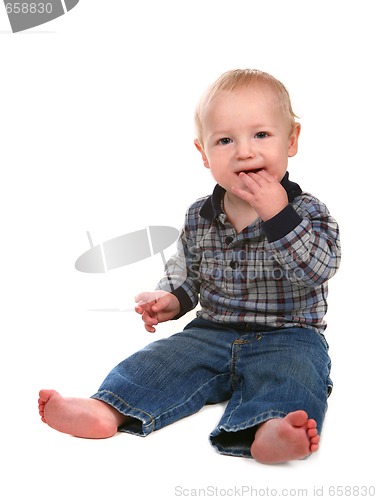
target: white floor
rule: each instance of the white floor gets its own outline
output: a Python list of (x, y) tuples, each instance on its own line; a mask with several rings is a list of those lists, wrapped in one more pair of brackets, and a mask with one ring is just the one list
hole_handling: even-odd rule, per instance
[[(374, 483), (373, 436), (369, 429), (370, 411), (367, 404), (369, 389), (359, 381), (366, 373), (360, 364), (355, 374), (349, 369), (347, 361), (340, 355), (336, 356), (334, 372), (335, 388), (330, 400), (320, 451), (307, 460), (272, 467), (259, 464), (252, 460), (222, 456), (214, 451), (208, 441), (208, 436), (220, 418), (223, 408), (223, 404), (206, 407), (197, 414), (144, 438), (121, 433), (111, 439), (95, 441), (79, 439), (56, 432), (40, 421), (37, 409), (37, 393), (42, 386), (60, 390), (63, 395), (86, 396), (94, 392), (105, 374), (123, 355), (136, 349), (152, 338), (142, 330), (138, 317), (129, 315), (118, 313), (93, 313), (85, 311), (72, 318), (62, 317), (57, 334), (30, 333), (30, 339), (18, 344), (19, 354), (16, 363), (8, 364), (9, 370), (3, 381), (2, 454), (6, 458), (1, 485), (9, 500), (31, 497), (43, 500), (51, 497), (57, 500), (90, 498), (96, 500), (104, 497), (129, 498), (130, 494), (139, 498), (157, 497), (171, 499), (181, 496), (265, 496), (283, 497), (289, 489), (290, 495), (311, 498), (329, 490), (332, 486), (370, 486)], [(161, 325), (159, 336), (169, 335), (172, 325)], [(349, 360), (353, 351), (344, 345), (344, 353)], [(74, 318), (77, 329), (69, 331), (69, 324)], [(337, 338), (333, 343), (342, 346), (342, 341)], [(130, 334), (129, 327), (134, 327), (134, 333)], [(14, 336), (14, 347), (18, 339)]]

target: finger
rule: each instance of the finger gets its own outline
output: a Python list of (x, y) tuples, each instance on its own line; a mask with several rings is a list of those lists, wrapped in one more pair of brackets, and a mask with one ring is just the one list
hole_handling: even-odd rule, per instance
[(149, 322), (144, 322), (144, 328), (149, 332), (154, 333), (156, 331), (155, 327), (157, 324), (158, 323), (154, 324), (150, 324)]
[(251, 205), (253, 205), (254, 199), (254, 195), (250, 192), (240, 188), (236, 187), (232, 187), (232, 192), (240, 198), (247, 202)]
[(145, 312), (147, 311), (151, 311), (151, 308), (150, 303), (145, 303), (147, 304), (139, 304), (134, 308), (135, 312), (141, 315)]
[(139, 304), (146, 304), (146, 303), (154, 301), (156, 298), (154, 292), (143, 292), (135, 296), (134, 300)]
[(149, 325), (154, 325), (158, 324), (158, 320), (156, 316), (152, 315), (151, 315), (149, 311), (144, 311), (142, 315), (142, 320)]
[(148, 295), (148, 293), (147, 292), (143, 292), (138, 294), (137, 294), (134, 299), (136, 303), (140, 302), (144, 302), (145, 300), (146, 295)]
[(242, 171), (239, 175), (239, 177), (245, 185), (249, 185), (251, 186), (255, 185), (256, 182), (254, 178), (252, 173), (249, 173), (247, 174), (243, 172)]
[(277, 179), (266, 171), (266, 170), (263, 169), (254, 175), (258, 175), (261, 178), (269, 182), (275, 182)]
[(147, 332), (148, 331), (150, 333), (155, 333), (156, 331), (157, 330), (153, 327), (145, 324), (144, 326)]
[(257, 172), (253, 175), (257, 175), (262, 178), (270, 181), (274, 181), (275, 179), (275, 177), (271, 177), (273, 176), (266, 171), (267, 170), (261, 169), (263, 170), (259, 170), (259, 172)]
[(135, 307), (135, 311), (140, 314), (142, 314), (146, 311), (151, 311), (152, 309), (152, 305), (156, 302), (149, 302), (139, 301)]
[(255, 193), (255, 191), (261, 187), (266, 184), (266, 180), (261, 177), (260, 177), (258, 173), (252, 173), (246, 174), (242, 172), (238, 175), (243, 183), (251, 193)]
[(248, 174), (249, 178), (259, 187), (262, 187), (274, 180), (273, 178), (269, 179), (269, 178), (263, 175), (263, 171), (259, 171), (254, 173)]

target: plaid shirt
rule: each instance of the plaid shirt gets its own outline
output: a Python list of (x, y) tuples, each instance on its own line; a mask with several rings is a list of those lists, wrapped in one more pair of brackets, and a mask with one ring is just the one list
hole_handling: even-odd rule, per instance
[(157, 284), (157, 289), (167, 290), (177, 296), (181, 305), (179, 317), (195, 307), (199, 300), (201, 307), (196, 316), (215, 322), (237, 324), (248, 323), (250, 327), (285, 328), (295, 326), (314, 329), (321, 333), (327, 328), (324, 319), (327, 308), (328, 281), (337, 271), (340, 261), (340, 247), (338, 226), (323, 203), (308, 193), (303, 193), (298, 185), (289, 180), (287, 172), (281, 183), (288, 194), (289, 205), (273, 218), (265, 222), (259, 218), (238, 234), (227, 219), (223, 209), (224, 189), (217, 184), (212, 195), (198, 200), (187, 210), (184, 227), (180, 235), (177, 252), (167, 263), (165, 277)]

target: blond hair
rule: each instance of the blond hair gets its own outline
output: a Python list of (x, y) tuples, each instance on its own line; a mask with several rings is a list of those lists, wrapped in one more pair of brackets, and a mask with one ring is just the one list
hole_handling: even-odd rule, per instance
[(230, 93), (236, 90), (243, 89), (252, 86), (263, 88), (267, 88), (273, 91), (282, 110), (289, 121), (292, 132), (294, 128), (296, 115), (293, 111), (289, 94), (286, 88), (281, 82), (271, 75), (262, 71), (254, 69), (234, 69), (226, 72), (219, 77), (207, 90), (199, 102), (195, 114), (195, 123), (197, 138), (200, 144), (202, 144), (203, 117), (209, 104), (219, 92), (225, 91)]

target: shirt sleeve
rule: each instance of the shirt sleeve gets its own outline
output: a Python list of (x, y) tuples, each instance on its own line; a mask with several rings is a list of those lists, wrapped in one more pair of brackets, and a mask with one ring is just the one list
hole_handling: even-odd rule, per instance
[(181, 306), (180, 313), (173, 319), (177, 319), (196, 307), (199, 299), (199, 292), (200, 284), (198, 279), (199, 275), (200, 254), (195, 250), (197, 249), (194, 237), (194, 231), (190, 230), (190, 218), (187, 213), (184, 227), (181, 232), (177, 242), (177, 251), (168, 261), (166, 265), (164, 277), (157, 284), (156, 289), (168, 291), (177, 297)]
[(291, 282), (299, 282), (308, 287), (317, 287), (328, 281), (336, 272), (339, 267), (341, 254), (338, 224), (330, 214), (326, 206), (315, 198), (309, 195), (304, 195), (299, 197), (298, 201), (288, 206), (276, 216), (263, 224), (262, 229), (267, 238), (269, 247), (278, 263), (284, 270)]

